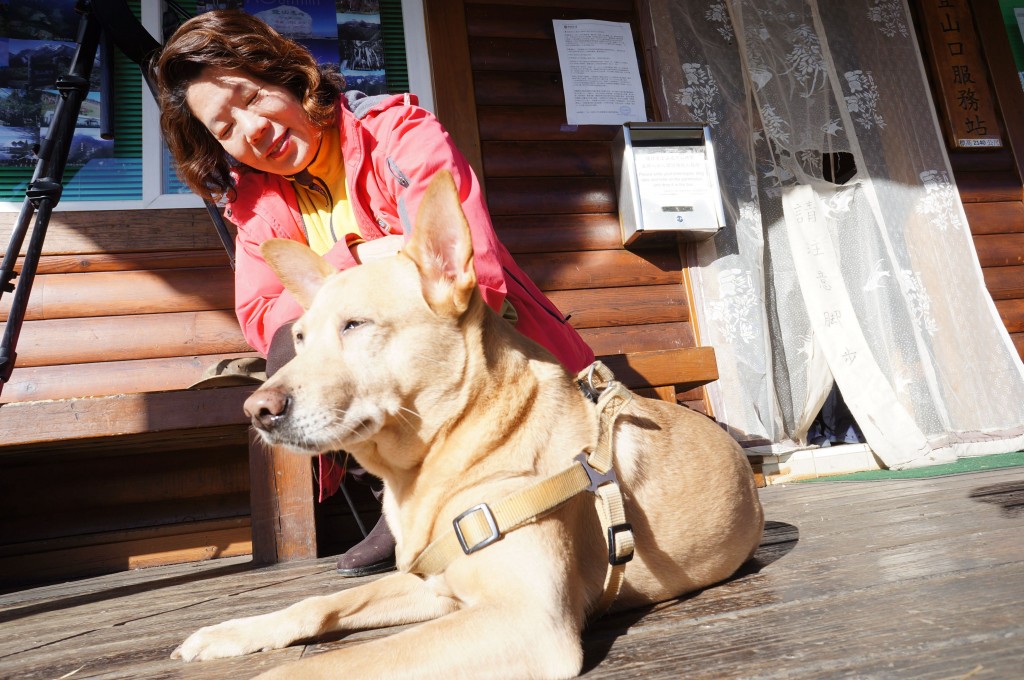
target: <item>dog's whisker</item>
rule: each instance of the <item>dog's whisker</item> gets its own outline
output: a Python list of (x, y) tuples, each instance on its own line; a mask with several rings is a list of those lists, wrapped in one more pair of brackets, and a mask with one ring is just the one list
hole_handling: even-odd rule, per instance
[(413, 410), (401, 407), (395, 413), (396, 418), (400, 419), (404, 424), (410, 428), (415, 428), (417, 424), (402, 411), (407, 411), (413, 415), (417, 421), (420, 420), (420, 415)]

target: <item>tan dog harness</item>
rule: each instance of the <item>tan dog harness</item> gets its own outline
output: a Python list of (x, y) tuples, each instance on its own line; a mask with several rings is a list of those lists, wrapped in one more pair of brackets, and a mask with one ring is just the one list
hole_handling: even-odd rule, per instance
[(597, 444), (590, 453), (580, 453), (572, 466), (531, 486), (491, 503), (481, 503), (468, 509), (453, 520), (453, 528), (430, 543), (411, 565), (410, 572), (426, 576), (442, 573), (452, 561), (463, 554), (469, 555), (497, 541), (505, 534), (545, 515), (583, 491), (595, 493), (595, 503), (609, 549), (609, 565), (603, 594), (594, 613), (603, 613), (614, 602), (624, 580), (626, 563), (633, 557), (634, 543), (631, 525), (626, 522), (623, 499), (614, 468), (614, 424), (619, 414), (633, 396), (601, 362), (596, 362), (579, 374), (578, 381), (585, 394), (595, 402), (600, 426)]

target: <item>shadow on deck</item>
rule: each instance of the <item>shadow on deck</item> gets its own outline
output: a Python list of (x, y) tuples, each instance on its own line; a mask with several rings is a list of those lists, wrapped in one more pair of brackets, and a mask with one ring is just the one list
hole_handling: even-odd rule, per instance
[[(918, 480), (798, 484), (761, 489), (769, 527), (756, 557), (728, 582), (681, 599), (600, 619), (584, 635), (586, 678), (894, 678), (1019, 678), (1024, 644), (1024, 467)], [(242, 557), (142, 570), (0, 595), (0, 678), (243, 678), (305, 654), (314, 654), (395, 632), (366, 630), (343, 638), (235, 659), (186, 665), (167, 658), (173, 648), (194, 628), (230, 618), (279, 608), (306, 596), (357, 584), (360, 580), (341, 580), (333, 572), (333, 557), (258, 568)]]

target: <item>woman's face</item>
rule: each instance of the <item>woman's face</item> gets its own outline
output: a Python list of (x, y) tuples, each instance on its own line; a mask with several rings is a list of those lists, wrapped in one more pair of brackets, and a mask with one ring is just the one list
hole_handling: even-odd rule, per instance
[(311, 122), (298, 99), (287, 88), (270, 84), (242, 72), (209, 66), (186, 89), (186, 102), (192, 112), (230, 155), (240, 162), (256, 170), (279, 175), (292, 175), (306, 168), (316, 155), (322, 131)]

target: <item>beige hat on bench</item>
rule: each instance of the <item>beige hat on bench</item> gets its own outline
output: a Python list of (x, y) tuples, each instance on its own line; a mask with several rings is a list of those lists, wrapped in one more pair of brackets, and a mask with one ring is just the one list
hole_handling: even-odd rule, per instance
[(223, 359), (207, 367), (204, 371), (202, 379), (189, 386), (189, 389), (205, 389), (219, 387), (250, 385), (258, 385), (267, 380), (266, 367), (266, 360), (262, 357), (236, 357), (228, 359)]

